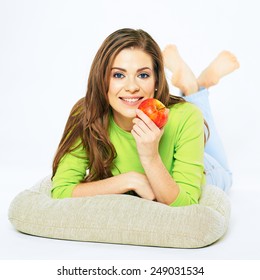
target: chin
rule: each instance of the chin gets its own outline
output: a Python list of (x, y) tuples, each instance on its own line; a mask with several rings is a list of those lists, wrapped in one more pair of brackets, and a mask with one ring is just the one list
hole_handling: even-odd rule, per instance
[(130, 122), (128, 121), (132, 122), (132, 121), (136, 116), (136, 110), (134, 109), (127, 109), (125, 110), (116, 110), (118, 111), (113, 110), (114, 118), (119, 121), (120, 120), (124, 122)]
[(126, 110), (128, 111), (124, 113), (123, 116), (126, 118), (132, 119), (136, 117), (136, 109), (131, 109), (133, 110)]

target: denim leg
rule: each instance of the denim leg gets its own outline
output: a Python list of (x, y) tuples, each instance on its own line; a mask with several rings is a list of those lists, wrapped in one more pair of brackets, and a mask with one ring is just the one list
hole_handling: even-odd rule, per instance
[(225, 169), (212, 157), (209, 154), (205, 153), (204, 156), (204, 166), (206, 174), (206, 183), (210, 185), (214, 185), (222, 189), (223, 191), (228, 192), (232, 184), (232, 175), (230, 171)]
[[(218, 170), (216, 176), (220, 176), (220, 168), (222, 168), (224, 173), (228, 173), (223, 175), (230, 177), (229, 183), (225, 182), (225, 186), (217, 185), (223, 189), (228, 189), (227, 185), (231, 185), (231, 179), (232, 175), (229, 169), (228, 163), (225, 151), (221, 140), (216, 128), (212, 114), (209, 102), (209, 93), (207, 89), (202, 89), (198, 92), (184, 97), (185, 100), (194, 104), (199, 107), (202, 112), (204, 117), (209, 127), (210, 132), (210, 136), (205, 146), (205, 164), (205, 168), (207, 173), (207, 167), (209, 167), (211, 171), (211, 178), (215, 171), (209, 166), (216, 166), (216, 170)], [(218, 180), (218, 184), (223, 183)], [(212, 179), (210, 180), (212, 183)]]

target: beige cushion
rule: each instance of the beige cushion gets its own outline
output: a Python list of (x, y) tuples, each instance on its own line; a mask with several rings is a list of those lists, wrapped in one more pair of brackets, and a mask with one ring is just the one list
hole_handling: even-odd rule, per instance
[(104, 195), (82, 198), (72, 198), (56, 200), (50, 197), (51, 183), (50, 177), (47, 177), (30, 189), (24, 191), (17, 195), (12, 202), (9, 209), (9, 219), (17, 230), (28, 234), (45, 237), (61, 239), (100, 242), (141, 245), (183, 248), (194, 248), (203, 247), (213, 243), (223, 236), (227, 229), (230, 215), (230, 204), (227, 195), (217, 187), (211, 186), (204, 186), (199, 204), (185, 207), (174, 207), (128, 195)]

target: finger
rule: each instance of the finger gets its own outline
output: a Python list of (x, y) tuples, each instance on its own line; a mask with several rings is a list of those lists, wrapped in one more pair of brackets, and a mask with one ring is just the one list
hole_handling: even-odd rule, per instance
[(140, 138), (141, 138), (139, 134), (133, 129), (132, 128), (131, 133), (133, 136), (136, 142), (139, 142)]
[(134, 118), (136, 119), (133, 119), (133, 123), (134, 125), (132, 126), (138, 127), (145, 133), (147, 134), (151, 132), (151, 128), (148, 127), (146, 123), (142, 120), (138, 118)]
[(154, 129), (158, 129), (158, 128), (154, 122), (142, 111), (140, 109), (136, 109), (136, 113), (139, 118), (152, 130)]
[(134, 131), (138, 136), (142, 136), (144, 133), (143, 129), (136, 124), (135, 124), (132, 129), (132, 131)]

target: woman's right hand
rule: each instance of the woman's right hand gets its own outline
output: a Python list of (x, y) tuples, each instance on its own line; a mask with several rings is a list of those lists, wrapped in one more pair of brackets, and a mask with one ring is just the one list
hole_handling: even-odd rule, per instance
[(101, 180), (90, 182), (83, 182), (78, 184), (73, 190), (72, 197), (83, 197), (99, 195), (110, 194), (122, 194), (132, 190), (136, 193), (141, 197), (145, 199), (151, 200), (155, 200), (155, 196), (146, 175), (134, 171), (130, 172), (124, 173), (114, 176)]
[(151, 186), (145, 174), (143, 174), (136, 172), (132, 171), (127, 173), (127, 184), (129, 188), (129, 190), (133, 190), (134, 191), (141, 197), (145, 199), (151, 200), (155, 200), (156, 198), (153, 191)]

